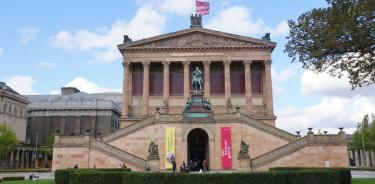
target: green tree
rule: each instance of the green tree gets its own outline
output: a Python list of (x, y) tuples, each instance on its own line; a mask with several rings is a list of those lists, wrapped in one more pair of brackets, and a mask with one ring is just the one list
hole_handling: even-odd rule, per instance
[(18, 146), (18, 141), (16, 136), (15, 134), (9, 126), (4, 122), (3, 124), (0, 124), (0, 154), (5, 154), (16, 148), (17, 144)]
[(47, 145), (43, 147), (41, 147), (41, 151), (46, 153), (50, 156), (52, 156), (53, 152), (53, 146), (55, 138), (55, 134), (53, 133), (49, 134), (49, 135), (47, 139)]
[(365, 150), (375, 150), (375, 117), (373, 114), (372, 116), (372, 120), (370, 121), (369, 115), (365, 115), (361, 123), (358, 123), (357, 129), (354, 133), (352, 138), (352, 142), (349, 145), (351, 149), (363, 149), (363, 146)]
[(373, 0), (327, 0), (328, 8), (317, 8), (302, 14), (296, 21), (290, 20), (288, 24), (290, 28), (290, 34), (287, 38), (288, 42), (284, 51), (288, 53), (289, 56), (293, 58), (292, 62), (297, 60), (302, 64), (303, 68), (318, 72), (327, 72), (333, 76), (340, 77), (347, 75), (352, 88), (367, 86), (375, 84), (375, 4)]

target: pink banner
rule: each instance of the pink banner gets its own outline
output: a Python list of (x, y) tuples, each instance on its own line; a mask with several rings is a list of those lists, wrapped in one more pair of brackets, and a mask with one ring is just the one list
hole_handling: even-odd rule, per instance
[(209, 2), (207, 2), (196, 0), (196, 14), (201, 15), (205, 15), (209, 14)]
[(232, 165), (231, 147), (231, 128), (229, 127), (221, 127), (221, 151), (222, 165), (222, 169), (231, 169)]

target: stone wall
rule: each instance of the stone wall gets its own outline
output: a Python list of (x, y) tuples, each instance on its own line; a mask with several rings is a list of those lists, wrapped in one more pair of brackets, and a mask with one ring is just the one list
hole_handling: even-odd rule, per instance
[(267, 170), (273, 167), (349, 167), (348, 161), (347, 146), (343, 145), (322, 145), (320, 146), (308, 146), (300, 150), (290, 154), (277, 160), (260, 167), (256, 170), (262, 171), (260, 170)]
[(221, 169), (221, 149), (220, 151), (221, 140), (220, 133), (221, 127), (231, 127), (232, 145), (233, 168), (237, 168), (238, 164), (237, 155), (239, 151), (241, 139), (247, 142), (250, 146), (249, 152), (251, 157), (253, 158), (279, 147), (288, 143), (288, 142), (279, 138), (256, 129), (245, 124), (228, 122), (228, 123), (221, 122), (219, 123), (158, 123), (147, 127), (109, 143), (110, 144), (121, 149), (145, 159), (146, 159), (148, 154), (147, 152), (148, 146), (152, 140), (159, 146), (160, 158), (160, 167), (163, 171), (165, 167), (165, 132), (166, 128), (176, 128), (176, 155), (175, 155), (177, 164), (180, 165), (183, 161), (187, 162), (187, 137), (189, 132), (195, 128), (200, 128), (206, 131), (209, 136), (209, 154), (210, 156), (209, 161), (211, 169)]

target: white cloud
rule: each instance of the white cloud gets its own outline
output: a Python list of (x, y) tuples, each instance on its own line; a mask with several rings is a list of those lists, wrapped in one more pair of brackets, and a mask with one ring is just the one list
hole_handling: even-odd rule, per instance
[(60, 94), (60, 91), (55, 89), (50, 91), (50, 95), (56, 95)]
[(0, 56), (4, 55), (4, 49), (2, 48), (0, 48)]
[(66, 31), (67, 30), (59, 31), (53, 38), (53, 45), (56, 47), (68, 49), (68, 50), (77, 49), (81, 51), (93, 51), (93, 56), (98, 60), (104, 62), (111, 62), (121, 57), (120, 53), (117, 49), (118, 44), (122, 43), (123, 36), (124, 34), (129, 35), (130, 39), (136, 40), (161, 34), (161, 30), (165, 27), (166, 18), (154, 9), (149, 6), (140, 7), (131, 21), (127, 22), (120, 20), (115, 22), (110, 28), (102, 27), (94, 31), (84, 30), (79, 30), (74, 32)]
[(68, 87), (75, 87), (81, 91), (89, 93), (94, 93), (111, 92), (121, 92), (121, 89), (112, 89), (98, 86), (98, 85), (91, 81), (83, 77), (79, 76), (77, 77), (76, 77), (65, 86)]
[(21, 45), (25, 45), (30, 41), (36, 38), (39, 31), (39, 28), (35, 27), (25, 27), (21, 29), (20, 34), (21, 32), (20, 43)]
[(282, 129), (292, 132), (299, 131), (307, 132), (307, 128), (311, 127), (315, 129), (327, 130), (332, 133), (337, 133), (339, 127), (344, 127), (347, 133), (351, 133), (355, 130), (357, 123), (361, 121), (364, 115), (367, 114), (375, 113), (375, 97), (370, 97), (356, 96), (352, 98), (332, 97), (324, 97), (318, 104), (303, 108), (288, 107), (281, 110), (277, 113), (278, 117), (277, 122), (277, 126)]
[(14, 90), (21, 94), (26, 95), (32, 95), (39, 94), (31, 87), (37, 82), (32, 77), (28, 76), (20, 76), (16, 75), (11, 77), (6, 80), (5, 80), (7, 85), (11, 87)]
[(222, 10), (216, 17), (212, 18), (208, 21), (207, 27), (210, 29), (218, 30), (231, 33), (243, 35), (249, 35), (264, 34), (267, 32), (271, 32), (271, 36), (278, 36), (287, 34), (289, 28), (286, 21), (280, 22), (278, 26), (274, 29), (270, 28), (260, 19), (255, 19), (251, 16), (251, 12), (247, 7), (243, 6), (233, 6)]
[(331, 96), (353, 96), (357, 95), (370, 96), (374, 96), (375, 86), (366, 87), (358, 88), (350, 91), (351, 87), (349, 83), (349, 79), (345, 76), (339, 78), (333, 77), (326, 73), (320, 73), (318, 74), (308, 70), (303, 72), (301, 79), (301, 89), (302, 95), (307, 96), (313, 94), (321, 94)]
[(179, 1), (173, 0), (163, 0), (160, 5), (160, 9), (162, 12), (171, 13), (179, 15), (187, 15), (191, 14), (195, 12), (195, 1), (189, 0), (177, 0)]
[(56, 67), (56, 63), (46, 62), (38, 62), (37, 61), (36, 66), (43, 68), (51, 69)]
[(271, 68), (272, 77), (272, 81), (276, 83), (282, 83), (286, 82), (295, 76), (295, 70), (291, 67), (289, 67), (283, 70), (279, 71), (278, 72), (275, 68)]

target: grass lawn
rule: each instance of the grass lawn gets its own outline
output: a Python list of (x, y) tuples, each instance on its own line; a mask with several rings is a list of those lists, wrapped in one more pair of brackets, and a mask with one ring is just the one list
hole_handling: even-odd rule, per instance
[[(41, 180), (31, 181), (27, 180), (24, 180), (20, 181), (14, 181), (4, 182), (0, 184), (55, 184), (54, 181), (55, 180)], [(356, 184), (375, 184), (375, 178), (371, 178), (373, 179), (352, 179), (353, 182), (351, 183)]]
[(352, 178), (352, 183), (355, 184), (375, 184), (375, 178), (367, 179), (368, 178), (364, 179), (354, 178), (353, 180)]
[(37, 180), (33, 181), (27, 180), (13, 181), (9, 181), (1, 183), (2, 184), (55, 184), (54, 181), (55, 180), (45, 180), (41, 179), (43, 180)]

